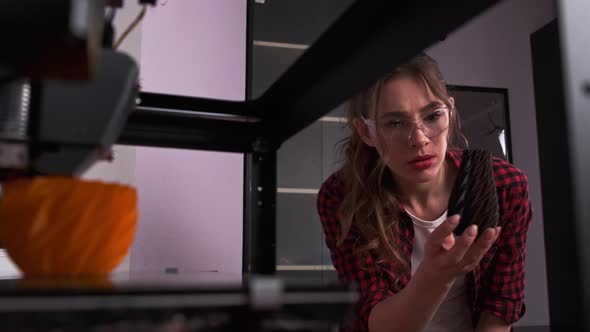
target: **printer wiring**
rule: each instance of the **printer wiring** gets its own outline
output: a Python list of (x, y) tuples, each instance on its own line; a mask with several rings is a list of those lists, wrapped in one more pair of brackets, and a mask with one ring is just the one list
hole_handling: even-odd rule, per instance
[(118, 49), (122, 43), (127, 37), (138, 25), (143, 19), (145, 17), (147, 10), (147, 6), (144, 5), (139, 13), (132, 23), (129, 26), (121, 35), (116, 41), (113, 46), (114, 49)]

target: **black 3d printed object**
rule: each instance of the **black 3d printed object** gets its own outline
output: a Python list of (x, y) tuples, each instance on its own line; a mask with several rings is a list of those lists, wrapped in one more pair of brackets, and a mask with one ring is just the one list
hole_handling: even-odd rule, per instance
[(465, 150), (463, 154), (460, 168), (449, 200), (448, 215), (459, 214), (461, 218), (458, 226), (453, 233), (460, 236), (466, 228), (473, 224), (478, 226), (478, 236), (482, 234), (485, 229), (497, 226), (499, 215), (499, 208), (497, 195), (492, 166), (492, 157), (489, 152), (482, 150)]

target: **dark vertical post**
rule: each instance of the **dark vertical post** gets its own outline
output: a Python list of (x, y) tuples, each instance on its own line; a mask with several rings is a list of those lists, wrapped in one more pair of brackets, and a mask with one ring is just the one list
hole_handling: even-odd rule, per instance
[(575, 219), (573, 205), (572, 179), (569, 150), (567, 118), (563, 85), (562, 61), (559, 46), (558, 23), (554, 21), (531, 35), (531, 46), (533, 65), (537, 128), (542, 193), (547, 274), (551, 331), (572, 331), (577, 330), (582, 313), (577, 290), (581, 281), (576, 278), (579, 273), (576, 242), (571, 240), (575, 238)]
[(244, 272), (259, 274), (274, 274), (276, 270), (276, 172), (277, 163), (275, 150), (256, 149), (256, 151), (245, 155), (245, 179), (244, 234)]
[[(576, 322), (575, 331), (590, 331), (590, 172), (590, 155), (589, 151), (590, 133), (588, 129), (590, 122), (590, 67), (588, 63), (590, 56), (590, 35), (588, 31), (590, 16), (590, 2), (586, 0), (562, 0), (558, 2), (559, 26), (561, 41), (560, 47), (563, 61), (563, 70), (565, 81), (565, 107), (568, 130), (568, 135), (564, 138), (568, 141), (569, 151), (569, 161), (571, 173), (572, 195), (571, 207), (574, 219), (565, 223), (564, 227), (569, 227), (574, 237), (567, 239), (559, 239), (560, 242), (574, 241), (575, 245), (575, 252), (571, 253), (575, 258), (577, 274), (570, 276), (569, 283), (578, 286), (572, 290), (577, 298), (579, 316), (571, 318)], [(567, 305), (564, 303), (550, 303), (553, 307)], [(555, 220), (552, 222), (563, 222), (564, 220)], [(562, 291), (568, 291), (567, 287)]]
[(558, 5), (558, 21), (545, 27), (534, 34), (531, 39), (532, 47), (542, 189), (551, 329), (552, 332), (573, 331), (590, 331), (590, 229), (590, 156), (588, 152), (590, 113), (590, 95), (589, 91), (590, 71), (588, 64), (590, 57), (590, 35), (585, 31), (590, 15), (590, 3), (586, 0), (559, 0)]
[[(250, 274), (274, 274), (276, 269), (276, 167), (276, 150), (270, 148), (261, 137), (253, 146), (253, 152), (246, 153), (244, 157), (244, 200), (243, 235), (243, 272)], [(252, 99), (253, 71), (252, 66), (254, 20), (254, 0), (248, 0), (247, 10), (246, 63), (246, 99)]]

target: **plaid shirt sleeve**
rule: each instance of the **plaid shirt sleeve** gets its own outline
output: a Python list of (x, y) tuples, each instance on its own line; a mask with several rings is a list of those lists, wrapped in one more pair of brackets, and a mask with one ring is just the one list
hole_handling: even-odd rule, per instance
[(500, 211), (501, 215), (499, 224), (502, 228), (500, 237), (487, 255), (492, 258), (482, 260), (482, 269), (479, 306), (478, 311), (485, 312), (502, 319), (511, 324), (520, 319), (525, 313), (524, 297), (526, 238), (532, 215), (526, 175), (521, 171), (507, 163), (497, 160), (494, 165), (496, 181), (499, 191)]
[(343, 195), (340, 184), (336, 176), (332, 175), (322, 186), (318, 195), (317, 206), (324, 232), (326, 244), (330, 251), (333, 263), (338, 275), (340, 282), (348, 284), (355, 284), (359, 293), (359, 300), (355, 307), (355, 316), (350, 329), (354, 331), (368, 331), (368, 320), (370, 312), (376, 304), (393, 294), (383, 273), (377, 266), (370, 255), (359, 256), (355, 253), (354, 246), (357, 240), (354, 234), (350, 234), (343, 243), (337, 245), (341, 230), (338, 212)]

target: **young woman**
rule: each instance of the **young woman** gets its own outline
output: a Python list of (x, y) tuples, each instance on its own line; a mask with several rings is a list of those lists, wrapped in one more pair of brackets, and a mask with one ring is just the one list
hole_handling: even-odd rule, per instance
[(459, 221), (459, 216), (447, 216), (448, 200), (460, 165), (462, 151), (449, 146), (452, 140), (458, 134), (456, 109), (436, 62), (427, 55), (422, 54), (397, 68), (385, 77), (351, 99), (349, 107), (349, 123), (353, 132), (344, 145), (345, 161), (341, 169), (326, 180), (318, 195), (318, 208), (329, 250), (340, 281), (357, 285), (360, 297), (355, 309), (355, 317), (348, 329), (355, 331), (422, 331), (477, 332), (510, 331), (513, 323), (522, 317), (525, 311), (523, 300), (526, 236), (531, 219), (531, 211), (526, 176), (512, 165), (494, 157), (493, 167), (500, 212), (497, 228), (479, 229), (473, 225), (458, 237), (452, 233)]

